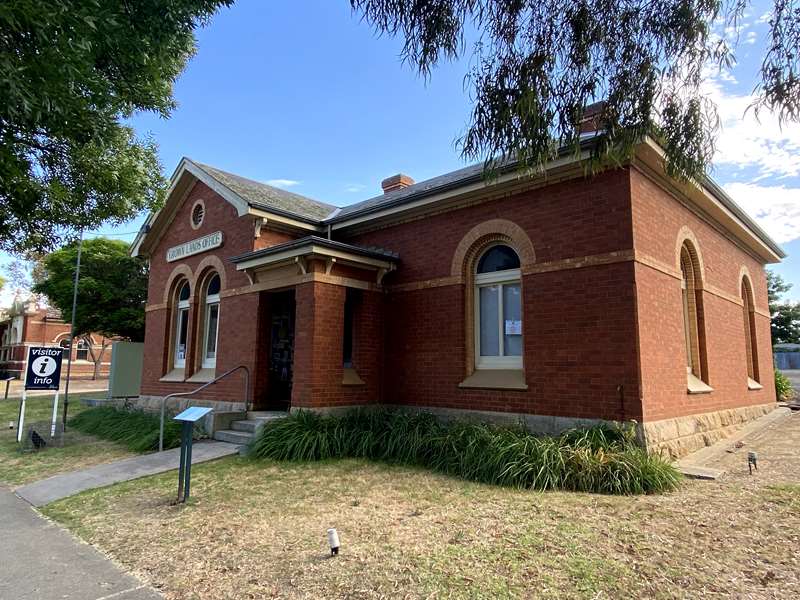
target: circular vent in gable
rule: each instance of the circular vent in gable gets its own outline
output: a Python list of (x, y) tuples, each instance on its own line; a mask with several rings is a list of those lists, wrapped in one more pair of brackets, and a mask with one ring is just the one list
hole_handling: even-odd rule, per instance
[(198, 201), (194, 206), (192, 210), (191, 219), (193, 228), (197, 229), (202, 223), (205, 214), (205, 210), (204, 205), (202, 201)]

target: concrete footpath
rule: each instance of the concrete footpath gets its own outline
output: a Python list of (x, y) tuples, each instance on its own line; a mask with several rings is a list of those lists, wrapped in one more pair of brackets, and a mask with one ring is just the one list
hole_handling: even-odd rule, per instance
[[(177, 469), (179, 464), (180, 448), (138, 456), (81, 470), (58, 475), (23, 486), (15, 490), (16, 494), (32, 505), (38, 507), (60, 499), (68, 497), (84, 491), (138, 478)], [(239, 446), (225, 442), (213, 441), (201, 441), (193, 444), (192, 465), (213, 460), (238, 453)], [(1, 594), (0, 598), (7, 598)]]
[(160, 593), (123, 571), (92, 547), (75, 539), (71, 534), (38, 514), (25, 502), (6, 489), (0, 488), (0, 598), (20, 600), (154, 600), (164, 598)]
[(792, 411), (784, 406), (780, 406), (771, 412), (743, 426), (729, 437), (721, 440), (710, 446), (702, 448), (678, 460), (675, 465), (683, 474), (691, 478), (704, 479), (717, 479), (725, 474), (725, 470), (720, 468), (717, 464), (727, 454), (732, 453), (747, 445), (751, 445), (771, 435), (775, 427), (779, 426), (792, 417)]

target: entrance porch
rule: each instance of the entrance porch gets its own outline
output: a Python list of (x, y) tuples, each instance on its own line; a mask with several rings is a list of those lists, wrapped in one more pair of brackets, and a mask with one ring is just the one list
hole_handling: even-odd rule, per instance
[(381, 399), (381, 375), (384, 295), (382, 281), (385, 274), (395, 269), (397, 257), (389, 253), (353, 246), (315, 237), (308, 237), (233, 258), (238, 270), (246, 273), (252, 285), (244, 293), (258, 293), (257, 345), (255, 349), (252, 411), (284, 411), (300, 408), (328, 408), (379, 403)]

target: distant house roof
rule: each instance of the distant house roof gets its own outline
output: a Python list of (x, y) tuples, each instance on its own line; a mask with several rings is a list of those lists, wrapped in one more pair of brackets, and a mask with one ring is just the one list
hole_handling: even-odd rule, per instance
[(191, 162), (254, 207), (260, 207), (267, 210), (276, 209), (282, 212), (318, 221), (322, 221), (338, 208), (337, 207), (279, 188), (233, 174), (214, 167), (191, 160)]

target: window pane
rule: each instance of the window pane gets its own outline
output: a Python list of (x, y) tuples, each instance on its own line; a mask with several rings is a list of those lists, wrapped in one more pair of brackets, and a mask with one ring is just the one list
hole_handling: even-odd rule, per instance
[(343, 342), (343, 366), (346, 368), (352, 368), (353, 364), (353, 328), (354, 322), (353, 318), (354, 314), (354, 292), (347, 288), (346, 293), (346, 297), (344, 305)]
[(178, 331), (176, 353), (177, 360), (184, 360), (186, 356), (187, 333), (188, 327), (188, 309), (180, 309), (178, 317)]
[(215, 359), (216, 355), (217, 329), (218, 326), (219, 304), (212, 304), (208, 306), (207, 331), (206, 352), (205, 359)]
[(498, 325), (499, 311), (499, 286), (488, 286), (480, 288), (480, 356), (499, 356), (499, 329)]
[(220, 290), (220, 280), (219, 276), (215, 274), (209, 282), (207, 290), (207, 295), (215, 295), (219, 294)]
[(189, 300), (190, 292), (189, 284), (187, 283), (183, 283), (179, 293), (179, 299), (180, 301), (184, 301)]
[(512, 248), (502, 245), (498, 245), (489, 249), (481, 258), (478, 264), (477, 273), (486, 273), (511, 269), (520, 267), (519, 258)]
[(521, 300), (521, 291), (520, 284), (508, 284), (503, 286), (503, 307), (504, 329), (504, 352), (505, 356), (522, 356), (522, 323)]

